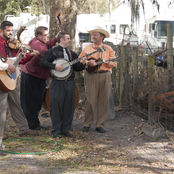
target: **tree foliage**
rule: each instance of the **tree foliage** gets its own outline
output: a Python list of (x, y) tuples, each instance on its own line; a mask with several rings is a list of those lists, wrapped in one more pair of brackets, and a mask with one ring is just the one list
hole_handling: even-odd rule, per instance
[[(144, 11), (144, 4), (145, 0), (71, 0), (71, 4), (72, 3), (76, 6), (78, 10), (78, 14), (87, 14), (96, 13), (101, 15), (102, 16), (107, 13), (109, 12), (109, 14), (113, 10), (120, 4), (127, 2), (129, 2), (130, 8), (131, 6), (132, 18), (132, 22), (138, 21), (139, 19), (139, 10), (141, 6)], [(39, 15), (40, 14), (50, 14), (50, 1), (52, 0), (0, 0), (0, 21), (3, 21), (5, 15), (13, 15), (18, 16), (22, 12), (29, 12), (29, 9), (25, 8), (26, 6), (30, 6), (31, 8), (31, 14)], [(149, 0), (154, 6), (155, 4), (159, 12), (159, 8), (160, 6), (158, 0)], [(54, 0), (57, 1), (59, 0)]]
[[(31, 8), (31, 14), (39, 15), (40, 14), (49, 14), (50, 12), (50, 0), (0, 0), (0, 21), (3, 21), (5, 15), (11, 15), (20, 16), (18, 15), (22, 12), (29, 12), (29, 9), (25, 8), (26, 6), (30, 6)], [(77, 6), (78, 12), (78, 14), (85, 14), (96, 13), (101, 15), (101, 16), (107, 13), (108, 13), (109, 9), (111, 11), (115, 9), (117, 4), (121, 1), (120, 0), (114, 1), (116, 0), (73, 0), (70, 2)]]
[(49, 13), (49, 0), (0, 0), (0, 21), (3, 21), (5, 16), (6, 15), (10, 15), (19, 16), (20, 13), (23, 12), (29, 13), (30, 12), (29, 9), (28, 9), (24, 7), (30, 6), (31, 8), (31, 14), (34, 14), (39, 15), (41, 13), (46, 14), (44, 13)]
[[(128, 1), (131, 8), (131, 19), (133, 23), (139, 21), (140, 15), (140, 8), (141, 6), (145, 15), (145, 6), (144, 4), (145, 0), (127, 0)], [(159, 4), (158, 0), (149, 0), (149, 2), (150, 2), (154, 5), (155, 5), (158, 11), (159, 11), (160, 4)], [(125, 0), (123, 2), (124, 4), (126, 0)]]
[(111, 11), (115, 9), (117, 4), (121, 1), (120, 0), (114, 1), (116, 0), (74, 0), (76, 4), (78, 10), (78, 14), (87, 14), (96, 13), (101, 15), (102, 16), (107, 13), (108, 13), (109, 9), (109, 4), (111, 8), (110, 9)]

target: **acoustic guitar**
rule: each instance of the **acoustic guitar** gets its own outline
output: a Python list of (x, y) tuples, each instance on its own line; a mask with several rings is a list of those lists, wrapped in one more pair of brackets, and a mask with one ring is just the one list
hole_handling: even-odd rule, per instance
[[(3, 91), (1, 92), (6, 93), (10, 91), (15, 89), (16, 85), (16, 81), (19, 74), (19, 70), (18, 70), (14, 73), (11, 72), (7, 70), (2, 70), (4, 71), (0, 71), (0, 91)], [(5, 63), (13, 65), (16, 67), (17, 67), (17, 66), (22, 58), (23, 58), (23, 55), (20, 55), (18, 59), (15, 62), (15, 64), (13, 60), (9, 59), (6, 60)], [(24, 49), (23, 51), (24, 53), (27, 52), (27, 49)]]
[[(95, 66), (94, 67), (89, 65), (85, 67), (86, 71), (89, 73), (93, 73), (97, 72), (97, 71), (100, 67), (106, 60), (104, 62), (103, 59), (99, 58), (99, 59), (90, 58), (87, 60), (96, 60), (94, 61), (98, 64)], [(118, 63), (119, 59), (118, 58), (115, 58), (107, 60), (108, 61), (117, 61)]]

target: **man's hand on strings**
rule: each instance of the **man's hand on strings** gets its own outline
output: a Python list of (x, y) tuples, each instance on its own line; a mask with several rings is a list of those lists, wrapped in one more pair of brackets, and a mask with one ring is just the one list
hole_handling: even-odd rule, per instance
[(93, 67), (97, 65), (96, 61), (92, 59), (88, 61), (88, 65)]
[(14, 65), (8, 64), (8, 69), (7, 70), (13, 73), (17, 72), (16, 71), (16, 69)]
[(18, 59), (22, 54), (22, 57), (25, 57), (26, 55), (26, 53), (20, 52), (21, 53), (17, 54), (16, 59)]
[(86, 56), (84, 57), (80, 60), (80, 64), (81, 62), (84, 66), (86, 63), (86, 59), (87, 57)]
[(60, 64), (56, 64), (55, 67), (55, 69), (61, 72), (62, 70), (63, 72), (63, 66)]
[(107, 60), (103, 62), (105, 63), (104, 64), (108, 65), (109, 63), (109, 61)]

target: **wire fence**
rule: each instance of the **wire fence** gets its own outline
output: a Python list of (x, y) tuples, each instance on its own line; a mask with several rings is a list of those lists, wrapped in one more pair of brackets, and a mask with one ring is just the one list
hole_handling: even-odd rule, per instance
[[(125, 46), (115, 46), (111, 45), (116, 52), (116, 56), (120, 57), (120, 61), (116, 67), (112, 68), (111, 74), (112, 80), (112, 85), (114, 100), (115, 108), (119, 107), (125, 110), (135, 112), (139, 116), (144, 119), (151, 120), (156, 124), (158, 124), (167, 130), (174, 131), (174, 98), (173, 81), (169, 83), (169, 70), (163, 65), (166, 61), (166, 52), (160, 54), (160, 57), (153, 57), (154, 61), (152, 65), (149, 64), (150, 61), (147, 49), (142, 50), (137, 47)], [(81, 71), (76, 73), (76, 84), (79, 90), (80, 106), (85, 107), (86, 98), (85, 97), (85, 71)], [(159, 48), (156, 50), (152, 48), (152, 52), (160, 52), (163, 48)], [(164, 62), (159, 60), (162, 56), (165, 60)], [(154, 110), (154, 113), (150, 111), (150, 110)]]

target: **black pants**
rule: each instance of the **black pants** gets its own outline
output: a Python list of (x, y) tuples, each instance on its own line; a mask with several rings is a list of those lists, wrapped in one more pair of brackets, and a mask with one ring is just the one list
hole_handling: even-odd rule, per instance
[(42, 106), (42, 102), (44, 95), (46, 84), (45, 80), (37, 78), (38, 77), (33, 76), (22, 71), (21, 75), (20, 94), (21, 106), (24, 113), (28, 121), (29, 128), (32, 129), (33, 129), (39, 126), (40, 124), (38, 117), (40, 111)]
[(50, 87), (50, 114), (52, 122), (52, 129), (53, 127), (52, 134), (54, 135), (58, 133), (66, 133), (71, 128), (72, 124), (73, 116), (74, 112), (75, 98), (75, 82), (74, 80), (68, 81), (61, 81), (54, 79), (53, 79), (51, 84)]

